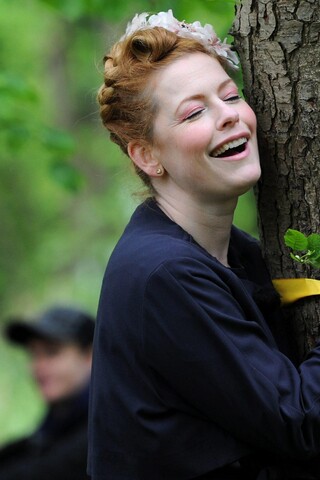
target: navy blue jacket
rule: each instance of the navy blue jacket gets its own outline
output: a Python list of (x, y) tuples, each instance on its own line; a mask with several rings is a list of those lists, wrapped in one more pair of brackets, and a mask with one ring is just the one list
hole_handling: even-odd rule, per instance
[(190, 235), (169, 219), (152, 200), (138, 207), (110, 259), (103, 282), (95, 334), (90, 416), (89, 449), (89, 471), (93, 480), (188, 480), (220, 468), (255, 453), (286, 459), (307, 459), (320, 453), (320, 348), (316, 348), (298, 370), (279, 349), (269, 326), (276, 323), (278, 312), (272, 301), (278, 299), (273, 289), (256, 241), (233, 226), (229, 251), (230, 268), (226, 268), (193, 240)]

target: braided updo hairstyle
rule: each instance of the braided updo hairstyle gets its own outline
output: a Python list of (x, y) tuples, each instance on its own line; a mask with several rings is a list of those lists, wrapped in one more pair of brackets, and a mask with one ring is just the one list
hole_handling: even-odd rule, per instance
[[(153, 122), (157, 109), (157, 103), (152, 91), (152, 77), (155, 72), (187, 53), (201, 52), (216, 57), (213, 53), (209, 53), (201, 43), (191, 38), (183, 38), (161, 27), (155, 27), (149, 29), (139, 30), (115, 44), (104, 58), (105, 65), (104, 76), (104, 82), (98, 93), (98, 101), (100, 105), (100, 114), (104, 125), (110, 133), (111, 140), (118, 144), (124, 153), (128, 155), (127, 147), (131, 139), (151, 143), (153, 138)], [(150, 179), (142, 170), (135, 166), (137, 172), (145, 184), (152, 190)]]

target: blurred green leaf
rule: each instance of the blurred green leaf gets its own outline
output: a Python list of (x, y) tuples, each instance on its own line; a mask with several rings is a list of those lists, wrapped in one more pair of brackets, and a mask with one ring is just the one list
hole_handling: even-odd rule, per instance
[(12, 125), (12, 127), (11, 128), (7, 130), (7, 143), (10, 149), (14, 151), (16, 151), (22, 148), (25, 143), (30, 137), (30, 133), (28, 129), (25, 125), (21, 124), (21, 125), (17, 124), (16, 125)]
[(54, 9), (60, 13), (65, 17), (70, 20), (74, 21), (80, 18), (88, 12), (88, 8), (87, 6), (88, 2), (85, 0), (41, 0), (41, 2)]
[(34, 88), (29, 84), (22, 78), (11, 72), (8, 71), (0, 73), (0, 96), (5, 97), (9, 97), (12, 99), (28, 101), (34, 102), (39, 98)]
[(83, 187), (84, 183), (84, 178), (76, 168), (72, 165), (62, 160), (58, 159), (52, 162), (50, 168), (50, 175), (53, 180), (58, 184), (67, 190), (71, 192), (78, 192)]
[(64, 156), (71, 155), (75, 150), (75, 143), (73, 138), (68, 133), (51, 128), (44, 127), (41, 136), (42, 144), (51, 151), (59, 154)]

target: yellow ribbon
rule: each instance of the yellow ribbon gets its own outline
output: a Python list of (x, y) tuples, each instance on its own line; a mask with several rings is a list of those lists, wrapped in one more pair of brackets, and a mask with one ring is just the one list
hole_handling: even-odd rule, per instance
[(273, 285), (280, 295), (281, 299), (282, 305), (286, 305), (294, 302), (302, 298), (315, 295), (320, 295), (320, 280), (304, 278), (291, 278), (287, 279), (273, 279)]

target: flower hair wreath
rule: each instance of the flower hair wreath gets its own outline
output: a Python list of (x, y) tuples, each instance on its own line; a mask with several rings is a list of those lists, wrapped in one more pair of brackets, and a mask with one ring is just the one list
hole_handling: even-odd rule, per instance
[(230, 66), (235, 69), (238, 69), (239, 60), (235, 52), (232, 50), (230, 45), (226, 43), (226, 39), (222, 42), (217, 36), (213, 28), (210, 24), (205, 24), (203, 27), (199, 21), (191, 23), (187, 23), (184, 21), (179, 21), (174, 17), (171, 8), (166, 12), (161, 12), (151, 15), (145, 12), (140, 14), (136, 14), (132, 21), (128, 23), (125, 34), (122, 36), (121, 41), (137, 31), (149, 28), (160, 27), (172, 32), (181, 37), (188, 38), (194, 38), (204, 45), (209, 52), (213, 52), (227, 61)]

